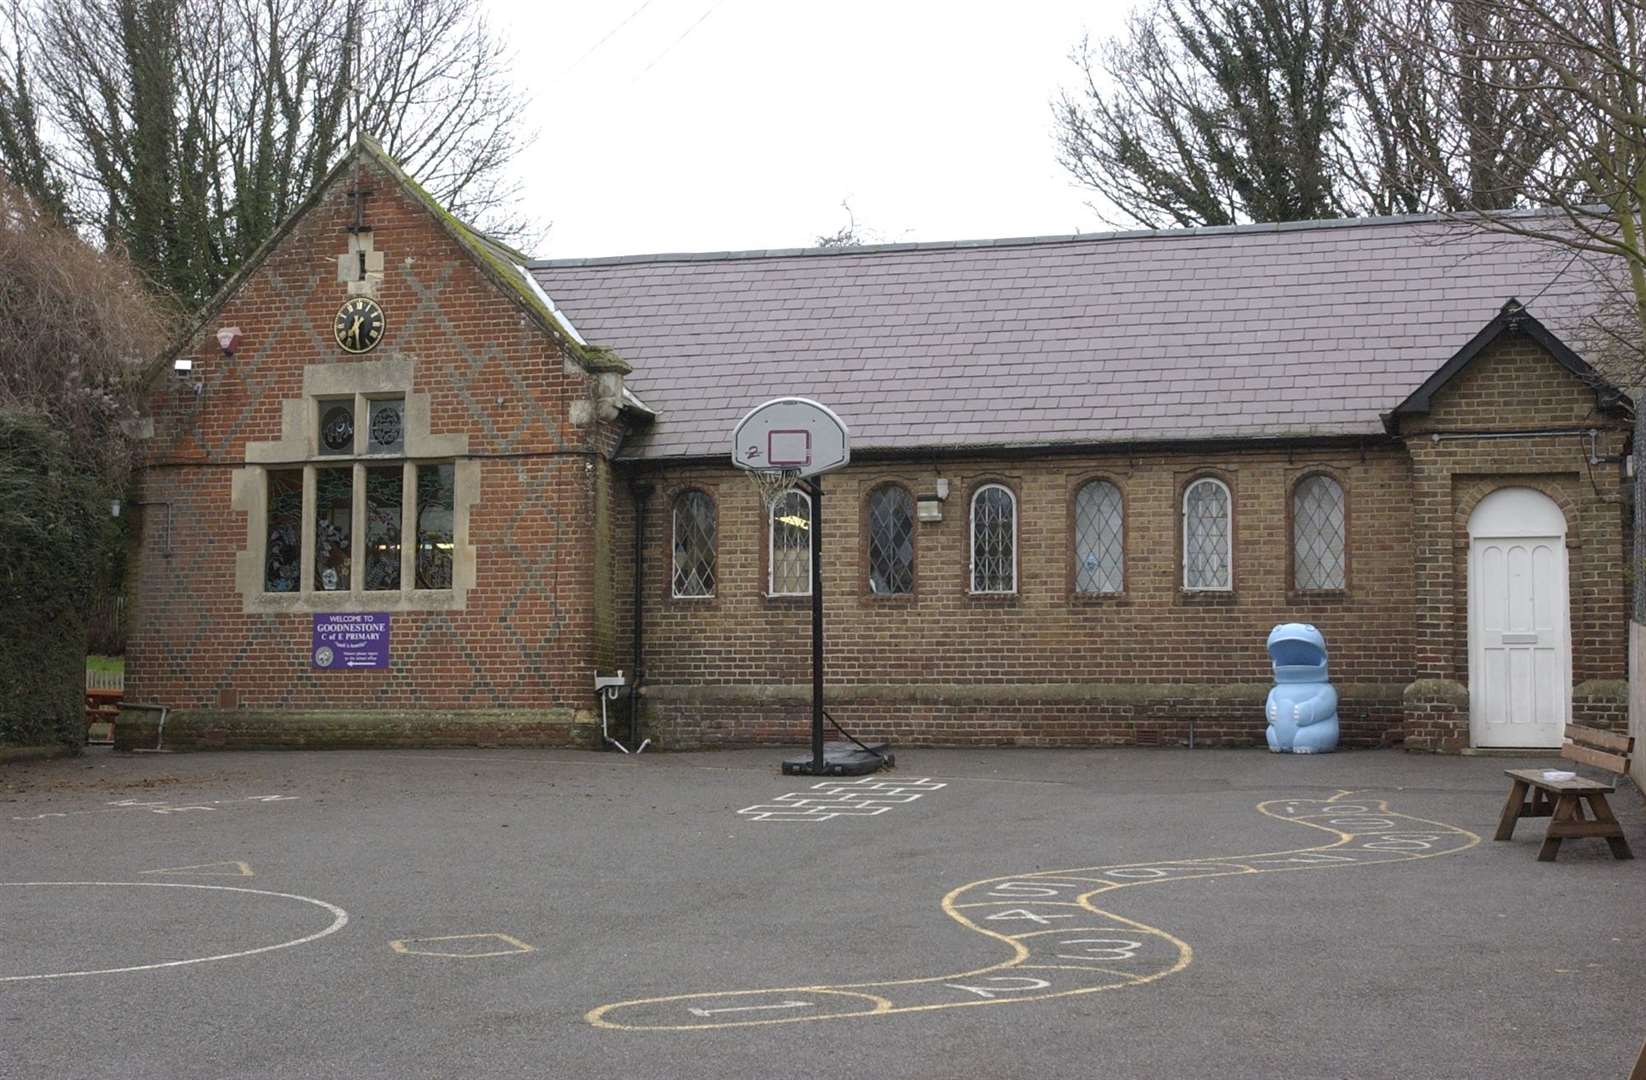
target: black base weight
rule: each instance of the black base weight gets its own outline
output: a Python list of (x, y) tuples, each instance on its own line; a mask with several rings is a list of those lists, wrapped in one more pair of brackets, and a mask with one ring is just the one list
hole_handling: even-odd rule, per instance
[(783, 775), (859, 776), (870, 774), (884, 767), (891, 767), (895, 762), (894, 755), (889, 751), (888, 744), (870, 744), (870, 750), (866, 751), (853, 744), (842, 742), (825, 743), (821, 770), (817, 767), (813, 755), (785, 759), (780, 767)]

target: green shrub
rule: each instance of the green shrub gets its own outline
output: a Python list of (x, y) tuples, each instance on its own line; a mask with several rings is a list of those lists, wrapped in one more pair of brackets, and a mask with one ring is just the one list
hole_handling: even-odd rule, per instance
[(0, 410), (0, 744), (36, 745), (54, 742), (78, 744), (84, 741), (85, 612), (89, 598), (106, 567), (109, 536), (108, 492), (72, 453), (67, 438), (53, 429), (44, 418), (23, 412)]

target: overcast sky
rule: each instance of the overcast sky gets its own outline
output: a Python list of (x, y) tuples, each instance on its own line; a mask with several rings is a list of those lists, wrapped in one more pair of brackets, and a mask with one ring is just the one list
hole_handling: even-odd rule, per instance
[(1056, 163), (1049, 102), (1076, 74), (1067, 57), (1085, 31), (1101, 38), (1120, 24), (1128, 0), (973, 2), (962, 0), (610, 0), (594, 3), (554, 0), (489, 0), (495, 21), (515, 45), (520, 79), (529, 87), (538, 139), (519, 164), (533, 208), (553, 226), (533, 254), (552, 257), (807, 246), (846, 223), (845, 199), (867, 239), (888, 242), (1071, 233), (1105, 228)]

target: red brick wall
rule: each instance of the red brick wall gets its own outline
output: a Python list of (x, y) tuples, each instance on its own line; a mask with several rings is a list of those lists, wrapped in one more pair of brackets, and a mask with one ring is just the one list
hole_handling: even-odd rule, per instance
[[(481, 458), (480, 498), (471, 511), (470, 538), (478, 554), (476, 582), (462, 611), (395, 613), (392, 625), (392, 668), (386, 671), (316, 671), (309, 666), (311, 616), (245, 614), (235, 587), (235, 554), (246, 546), (246, 515), (230, 509), (231, 472), (245, 465), (247, 443), (281, 438), (283, 400), (301, 398), (304, 365), (356, 363), (331, 340), (333, 316), (347, 295), (334, 269), (354, 213), (346, 172), (201, 330), (189, 350), (205, 380), (200, 398), (166, 378), (151, 397), (158, 428), (139, 481), (141, 522), (126, 686), (128, 698), (192, 711), (418, 710), (590, 710), (596, 611), (593, 566), (597, 446), (608, 451), (614, 440), (605, 426), (576, 427), (568, 421), (568, 402), (591, 393), (591, 378), (565, 364), (557, 345), (485, 277), (421, 204), (368, 164), (362, 179), (373, 191), (364, 211), (386, 268), (378, 298), (388, 317), (384, 340), (362, 360), (415, 359), (415, 392), (431, 395), (431, 433), (467, 433), (471, 457)], [(221, 356), (213, 335), (225, 325), (239, 325), (244, 337), (234, 357)]]

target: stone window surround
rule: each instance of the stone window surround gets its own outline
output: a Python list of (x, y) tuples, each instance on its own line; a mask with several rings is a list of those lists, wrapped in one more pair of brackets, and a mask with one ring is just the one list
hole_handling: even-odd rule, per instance
[[(430, 396), (412, 391), (416, 361), (404, 357), (304, 366), (301, 398), (282, 401), (282, 439), (246, 445), (246, 467), (234, 470), (231, 480), (231, 508), (247, 515), (246, 547), (236, 553), (235, 587), (246, 613), (312, 613), (345, 610), (370, 610), (391, 612), (464, 610), (468, 591), (475, 583), (476, 555), (469, 536), (470, 513), (480, 494), (480, 462), (469, 458), (467, 434), (435, 435), (430, 433)], [(365, 591), (361, 572), (351, 575), (350, 590), (314, 590), (311, 572), (315, 523), (315, 468), (354, 465), (356, 491), (363, 493), (366, 466), (404, 463), (409, 480), (403, 490), (408, 510), (415, 498), (415, 465), (449, 463), (454, 464), (453, 551), (452, 589), (415, 589), (405, 561), (414, 555), (415, 541), (403, 544), (401, 589)], [(299, 592), (264, 592), (267, 533), (267, 477), (270, 469), (303, 469), (304, 489)], [(320, 400), (351, 397), (355, 400), (357, 447), (364, 436), (369, 399), (404, 397), (404, 451), (399, 454), (320, 455), (319, 447)], [(364, 566), (365, 499), (355, 498), (351, 533), (355, 566)]]

